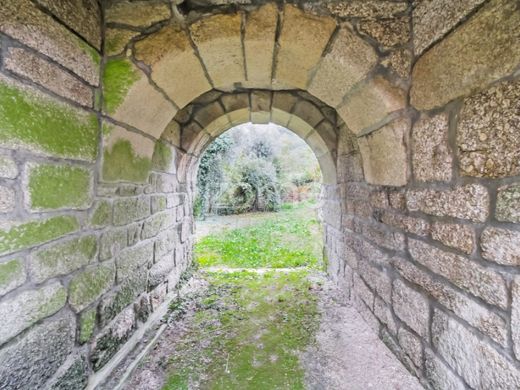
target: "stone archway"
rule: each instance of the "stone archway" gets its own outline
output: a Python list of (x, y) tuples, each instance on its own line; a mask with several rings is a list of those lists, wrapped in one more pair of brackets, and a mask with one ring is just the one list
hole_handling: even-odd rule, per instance
[[(385, 1), (333, 1), (253, 4), (229, 1), (217, 6), (210, 0), (77, 2), (66, 6), (45, 0), (4, 1), (0, 6), (1, 67), (0, 72), (0, 315), (9, 325), (0, 328), (0, 387), (42, 387), (60, 384), (71, 387), (96, 384), (130, 346), (160, 312), (191, 258), (191, 207), (186, 172), (190, 172), (206, 142), (235, 121), (273, 121), (289, 125), (315, 148), (327, 177), (324, 195), (325, 234), (330, 277), (342, 287), (352, 303), (400, 359), (425, 382), (440, 388), (508, 388), (520, 386), (518, 325), (520, 294), (517, 272), (520, 235), (519, 178), (519, 39), (520, 9), (515, 1), (492, 0), (453, 5), (440, 0), (425, 2)], [(189, 126), (193, 110), (196, 125)]]

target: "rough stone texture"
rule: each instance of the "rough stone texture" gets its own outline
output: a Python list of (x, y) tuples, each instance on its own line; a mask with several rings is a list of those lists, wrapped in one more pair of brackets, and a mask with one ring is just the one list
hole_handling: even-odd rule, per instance
[(77, 32), (83, 37), (92, 45), (98, 49), (101, 49), (101, 11), (98, 2), (94, 0), (37, 0), (38, 3), (46, 8), (73, 30)]
[(243, 82), (245, 78), (244, 60), (242, 48), (241, 35), (241, 14), (233, 15), (213, 15), (194, 23), (190, 27), (190, 32), (193, 40), (197, 46), (203, 61), (215, 87), (228, 87), (237, 82)]
[(78, 390), (83, 389), (86, 387), (88, 380), (88, 368), (86, 357), (77, 355), (79, 356), (69, 357), (67, 367), (61, 372), (58, 375), (49, 385), (49, 389), (54, 390)]
[(405, 231), (409, 233), (415, 234), (421, 236), (427, 236), (430, 231), (430, 224), (426, 221), (422, 219), (399, 214), (385, 212), (382, 214), (381, 221), (390, 226), (396, 227)]
[(361, 21), (359, 25), (359, 30), (376, 40), (380, 45), (386, 48), (406, 44), (410, 39), (410, 28), (409, 17), (396, 17), (396, 18), (384, 20), (373, 20)]
[(351, 131), (358, 135), (368, 128), (377, 124), (383, 120), (391, 113), (403, 109), (406, 105), (406, 95), (405, 91), (393, 85), (387, 80), (381, 76), (377, 76), (369, 81), (358, 85), (346, 98), (345, 104), (338, 108), (338, 113), (345, 122)]
[(134, 27), (148, 27), (155, 23), (170, 18), (170, 10), (167, 4), (156, 3), (147, 1), (120, 1), (112, 3), (105, 11), (105, 23), (112, 23), (125, 24)]
[(80, 238), (70, 240), (62, 243), (56, 244), (44, 249), (38, 251), (31, 255), (29, 266), (31, 277), (35, 282), (40, 283), (52, 277), (66, 275), (94, 261), (97, 254), (97, 240), (95, 236), (85, 236)]
[(366, 136), (359, 138), (358, 142), (363, 162), (364, 173), (366, 181), (371, 184), (395, 186), (401, 186), (406, 185), (408, 176), (408, 170), (406, 146), (410, 124), (408, 119), (399, 119)]
[(245, 26), (244, 41), (244, 48), (246, 64), (247, 84), (259, 87), (267, 87), (271, 85), (272, 77), (273, 54), (275, 45), (275, 39), (278, 17), (278, 11), (275, 4), (267, 4), (262, 7), (248, 14)]
[[(520, 37), (518, 27), (520, 20), (519, 6), (517, 2), (506, 0), (492, 0), (453, 33), (422, 56), (415, 64), (412, 77), (411, 102), (418, 110), (426, 110), (441, 106), (454, 99), (486, 86), (491, 82), (509, 74), (517, 67), (520, 60)], [(483, 31), (493, 31), (493, 34), (482, 34)]]
[(439, 40), (464, 19), (469, 14), (486, 0), (460, 0), (455, 2), (448, 0), (437, 0), (435, 1), (427, 0), (418, 2), (413, 11), (412, 17), (413, 23), (414, 37), (413, 41), (414, 45), (415, 54), (419, 55), (428, 47), (433, 43)]
[(429, 244), (413, 239), (409, 241), (409, 250), (412, 257), (418, 262), (431, 270), (431, 271), (444, 277), (459, 287), (490, 303), (505, 309), (507, 306), (507, 289), (504, 280), (501, 275), (491, 270), (487, 269), (464, 257), (440, 250)]
[(187, 32), (178, 26), (170, 25), (151, 35), (135, 44), (135, 54), (136, 58), (150, 65), (152, 69), (152, 78), (168, 95), (179, 107), (183, 107), (211, 88), (201, 63), (191, 46)]
[(4, 300), (0, 305), (0, 318), (2, 318), (4, 324), (0, 329), (0, 343), (3, 343), (38, 321), (55, 313), (64, 306), (66, 299), (66, 291), (60, 283), (56, 282), (37, 289), (29, 290), (20, 293), (9, 300)]
[(427, 338), (429, 333), (428, 327), (429, 319), (429, 304), (426, 298), (418, 292), (410, 288), (399, 280), (394, 280), (393, 287), (392, 301), (395, 314), (409, 326), (413, 330), (423, 338)]
[(377, 61), (377, 55), (372, 47), (354, 34), (347, 26), (342, 26), (336, 36), (329, 50), (320, 63), (309, 88), (309, 92), (333, 107), (337, 107), (341, 103), (343, 98), (351, 88), (367, 74), (375, 65)]
[(430, 349), (426, 348), (425, 351), (425, 375), (428, 381), (430, 382), (434, 389), (453, 390), (465, 390), (466, 388), (462, 380), (457, 377)]
[(0, 177), (10, 179), (15, 179), (18, 175), (18, 166), (17, 168), (16, 163), (11, 157), (8, 156), (4, 156), (0, 155)]
[(108, 56), (114, 55), (122, 53), (126, 46), (130, 41), (133, 38), (139, 35), (137, 32), (130, 30), (114, 28), (107, 28), (105, 34), (105, 51)]
[(385, 58), (381, 62), (382, 65), (392, 70), (403, 79), (408, 79), (410, 76), (410, 72), (412, 61), (412, 54), (409, 50), (405, 49), (398, 49), (393, 51)]
[(11, 259), (0, 264), (0, 296), (1, 296), (21, 285), (25, 282), (27, 276), (22, 260), (18, 259)]
[(480, 239), (480, 244), (482, 251), (482, 256), (486, 259), (502, 265), (516, 266), (520, 265), (520, 232), (491, 227), (487, 227), (483, 232)]
[(475, 247), (475, 234), (473, 229), (471, 226), (465, 225), (436, 222), (431, 225), (431, 234), (433, 239), (441, 242), (445, 245), (458, 249), (468, 254), (472, 253)]
[(109, 326), (102, 331), (96, 338), (92, 346), (92, 350), (90, 359), (93, 365), (94, 370), (98, 370), (109, 361), (111, 357), (115, 354), (121, 345), (124, 344), (131, 335), (135, 329), (135, 315), (133, 307), (129, 307), (120, 313)]
[(327, 7), (330, 12), (335, 15), (342, 18), (351, 17), (372, 18), (387, 17), (391, 17), (397, 14), (402, 13), (407, 10), (408, 6), (407, 2), (382, 2), (379, 0), (355, 0), (351, 1), (331, 1), (327, 3)]
[(462, 325), (439, 310), (435, 310), (432, 328), (432, 341), (438, 352), (446, 361), (472, 388), (487, 389), (508, 389), (520, 387), (520, 371), (502, 355)]
[(400, 327), (398, 334), (398, 340), (399, 344), (406, 354), (410, 359), (415, 367), (420, 368), (422, 367), (422, 361), (423, 355), (421, 341), (418, 337), (411, 332), (407, 330), (403, 327)]
[[(512, 307), (511, 320), (512, 324), (516, 324), (520, 323), (520, 277), (518, 276), (514, 278), (512, 285)], [(517, 359), (520, 358), (520, 327), (513, 325), (511, 327), (514, 353)]]
[(495, 215), (496, 219), (500, 221), (511, 222), (517, 223), (520, 222), (520, 185), (513, 185), (511, 186), (505, 186), (498, 189), (497, 199)]
[(476, 222), (483, 222), (487, 219), (490, 200), (488, 190), (484, 187), (477, 184), (471, 184), (447, 190), (435, 190), (431, 189), (417, 190), (410, 190), (407, 194), (407, 206), (410, 211), (421, 211), (427, 214), (438, 216), (447, 216), (464, 219), (469, 219)]
[[(459, 115), (459, 122), (457, 130), (457, 141), (459, 149), (460, 168), (461, 174), (470, 176), (495, 178), (520, 175), (520, 135), (518, 131), (520, 127), (520, 80), (498, 84), (483, 92), (472, 96), (464, 100), (464, 104)], [(520, 9), (516, 12), (520, 14)]]
[(95, 202), (93, 207), (92, 207), (90, 223), (92, 227), (104, 227), (108, 225), (112, 222), (112, 204), (106, 200), (101, 200), (96, 202)]
[(425, 115), (421, 116), (420, 120), (414, 124), (412, 134), (412, 159), (414, 176), (416, 180), (424, 182), (435, 181), (442, 181), (447, 182), (451, 180), (452, 176), (452, 157), (448, 142), (448, 115), (444, 113), (431, 117)]
[(74, 344), (75, 320), (73, 316), (67, 315), (41, 324), (33, 328), (25, 335), (14, 343), (0, 350), (0, 388), (11, 389), (37, 389), (44, 388), (44, 384), (65, 360), (72, 350)]
[(69, 304), (77, 312), (81, 311), (97, 299), (104, 293), (110, 289), (114, 283), (115, 277), (115, 268), (113, 262), (106, 262), (99, 265), (87, 268), (72, 279), (69, 285)]
[(153, 251), (154, 249), (153, 242), (148, 242), (140, 245), (129, 248), (119, 254), (116, 259), (117, 271), (117, 281), (119, 283), (129, 277), (141, 266), (149, 262), (151, 263), (153, 259)]
[(111, 258), (117, 255), (122, 249), (126, 248), (128, 239), (127, 238), (127, 231), (126, 227), (122, 228), (114, 228), (107, 231), (103, 233), (100, 240), (99, 255), (99, 260), (106, 260)]
[(326, 17), (319, 17), (307, 14), (292, 5), (287, 4), (284, 8), (283, 23), (279, 39), (278, 38), (279, 49), (277, 55), (275, 67), (275, 78), (274, 82), (275, 86), (306, 89), (310, 76), (310, 72), (318, 63), (325, 48), (336, 26), (334, 19)]
[(52, 17), (37, 9), (30, 0), (14, 1), (3, 2), (0, 11), (0, 31), (20, 41), (30, 47), (41, 52), (72, 71), (93, 85), (98, 85), (99, 79), (99, 54), (92, 48), (64, 27), (56, 22)]
[(91, 307), (93, 308), (88, 309), (81, 313), (79, 320), (79, 328), (78, 341), (82, 344), (89, 341), (95, 329), (96, 323), (96, 318), (97, 312), (96, 307)]
[(150, 197), (132, 197), (134, 198), (120, 199), (114, 201), (113, 216), (113, 223), (117, 226), (125, 225), (132, 222), (143, 219), (149, 216), (151, 212), (150, 209)]
[(11, 188), (3, 186), (0, 186), (0, 213), (6, 213), (10, 212), (14, 210), (16, 204), (16, 200), (15, 191)]
[(418, 285), (438, 302), (442, 305), (497, 342), (502, 345), (507, 345), (507, 326), (506, 322), (502, 317), (444, 283), (436, 279), (412, 264), (407, 260), (397, 257), (392, 259), (393, 264), (402, 276), (414, 284)]
[(93, 103), (93, 92), (91, 88), (57, 66), (35, 55), (24, 49), (9, 47), (5, 64), (6, 68), (11, 71), (38, 83), (44, 87), (57, 94), (72, 100), (84, 106), (92, 107)]

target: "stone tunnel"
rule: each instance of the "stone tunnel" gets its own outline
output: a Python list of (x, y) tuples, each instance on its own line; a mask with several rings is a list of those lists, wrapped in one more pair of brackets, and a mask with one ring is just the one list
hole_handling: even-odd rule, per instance
[(520, 389), (520, 2), (516, 0), (300, 0), (290, 1), (246, 0), (2, 0), (0, 8), (0, 389), (93, 389), (164, 312), (184, 271), (192, 263), (194, 182), (200, 156), (211, 141), (232, 127), (246, 122), (280, 124), (303, 138), (316, 154), (323, 174), (322, 209), (328, 275), (344, 292), (346, 298), (399, 359), (429, 389)]

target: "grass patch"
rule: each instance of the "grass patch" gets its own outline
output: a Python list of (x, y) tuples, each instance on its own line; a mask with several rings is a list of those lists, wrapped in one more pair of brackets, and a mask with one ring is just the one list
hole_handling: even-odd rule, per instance
[(315, 211), (306, 204), (281, 211), (268, 219), (264, 219), (252, 226), (222, 232), (204, 237), (195, 245), (195, 257), (201, 267), (219, 266), (251, 268), (270, 267), (274, 268), (305, 267), (317, 268), (321, 266), (322, 260), (322, 242), (320, 226), (315, 215)]
[(195, 312), (190, 322), (189, 327), (168, 362), (168, 376), (164, 390), (194, 389), (304, 389), (304, 373), (299, 363), (299, 355), (313, 339), (319, 323), (316, 298), (305, 270), (287, 273), (268, 272), (263, 275), (244, 271), (231, 273), (210, 273), (206, 275), (211, 287), (203, 296), (196, 297), (189, 305)]

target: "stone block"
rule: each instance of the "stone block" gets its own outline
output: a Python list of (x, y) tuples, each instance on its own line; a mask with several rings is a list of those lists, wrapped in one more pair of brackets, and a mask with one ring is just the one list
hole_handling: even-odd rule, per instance
[(375, 20), (365, 20), (360, 22), (359, 26), (359, 30), (363, 33), (369, 36), (379, 43), (380, 47), (387, 48), (404, 45), (411, 39), (410, 28), (410, 20), (408, 16), (403, 16), (399, 17), (395, 17), (391, 19)]
[(14, 210), (16, 203), (16, 198), (15, 191), (11, 188), (4, 186), (0, 186), (0, 213), (8, 213), (14, 211)]
[(152, 78), (181, 109), (196, 98), (212, 88), (206, 76), (203, 66), (192, 48), (188, 34), (180, 26), (169, 25), (135, 44), (135, 57), (151, 66)]
[(122, 24), (134, 27), (149, 27), (158, 22), (170, 18), (170, 10), (168, 5), (164, 3), (158, 3), (147, 1), (120, 1), (109, 4), (105, 11), (105, 23), (111, 23)]
[(173, 269), (175, 265), (174, 258), (172, 254), (171, 254), (164, 257), (159, 261), (155, 263), (149, 271), (148, 280), (150, 290), (151, 289), (166, 281), (169, 274)]
[(422, 182), (438, 181), (447, 182), (451, 181), (452, 175), (452, 164), (453, 160), (448, 141), (448, 116), (445, 112), (431, 117), (424, 115), (414, 124), (412, 134), (412, 155), (413, 171), (415, 179)]
[(92, 88), (83, 83), (57, 66), (39, 57), (24, 49), (9, 47), (5, 65), (7, 69), (21, 76), (29, 79), (37, 83), (55, 93), (87, 107), (92, 107), (94, 102)]
[(435, 310), (432, 326), (432, 342), (437, 351), (444, 359), (472, 388), (487, 389), (508, 389), (520, 387), (520, 370), (500, 353), (475, 334), (470, 331), (464, 326), (439, 310)]
[(143, 226), (141, 233), (141, 237), (143, 240), (149, 238), (157, 236), (161, 231), (170, 228), (174, 224), (175, 220), (175, 215), (172, 210), (168, 210), (161, 213), (156, 214), (144, 221)]
[(513, 185), (509, 186), (505, 186), (498, 189), (496, 206), (495, 215), (496, 219), (500, 221), (517, 223), (520, 222), (520, 185)]
[(436, 279), (415, 266), (407, 260), (398, 257), (392, 258), (392, 263), (401, 275), (406, 279), (419, 286), (430, 295), (439, 303), (476, 328), (503, 346), (507, 345), (507, 325), (505, 320), (499, 315), (454, 289), (443, 282)]
[(32, 211), (63, 209), (71, 208), (76, 209), (85, 209), (91, 206), (93, 195), (93, 178), (91, 170), (75, 166), (47, 164), (28, 163), (26, 176), (27, 190), (27, 207)]
[(402, 118), (382, 127), (366, 136), (359, 138), (358, 142), (362, 158), (365, 178), (369, 184), (392, 186), (401, 186), (406, 185), (408, 177), (408, 171), (407, 152), (406, 147), (410, 124), (409, 120)]
[(67, 292), (59, 282), (54, 283), (35, 289), (24, 291), (8, 299), (4, 299), (0, 305), (0, 318), (2, 318), (4, 324), (0, 329), (0, 343), (2, 344), (37, 322), (55, 313), (65, 305)]
[(115, 28), (107, 28), (105, 32), (105, 51), (106, 55), (110, 56), (120, 54), (125, 50), (125, 48), (131, 39), (139, 35), (139, 33), (135, 31), (125, 29)]
[(115, 200), (113, 204), (113, 221), (116, 226), (125, 225), (145, 218), (149, 216), (151, 212), (150, 207), (150, 197), (146, 196), (142, 197), (139, 197)]
[(97, 335), (92, 345), (90, 358), (94, 371), (98, 371), (102, 367), (112, 358), (119, 349), (130, 337), (135, 330), (136, 320), (133, 307), (129, 307), (119, 314), (101, 333)]
[(0, 75), (0, 141), (4, 147), (27, 150), (48, 156), (68, 158), (89, 161), (94, 161), (97, 155), (99, 126), (96, 115), (76, 108), (52, 98), (38, 90), (27, 85), (16, 82)]
[(0, 177), (10, 179), (14, 179), (18, 176), (19, 170), (18, 172), (18, 168), (14, 159), (8, 156), (0, 155)]
[(410, 211), (421, 211), (427, 214), (443, 217), (447, 216), (462, 219), (468, 219), (477, 222), (484, 222), (488, 218), (490, 201), (489, 194), (486, 188), (478, 184), (470, 184), (445, 190), (435, 190), (431, 189), (413, 190), (408, 191), (407, 195), (407, 206)]
[(412, 53), (406, 49), (396, 49), (381, 61), (381, 64), (395, 73), (403, 79), (410, 79), (411, 75)]
[(336, 21), (329, 17), (321, 17), (308, 14), (296, 7), (295, 5), (288, 4), (284, 6), (283, 23), (278, 41), (279, 47), (276, 59), (275, 72), (273, 83), (274, 87), (287, 88), (295, 88), (306, 89), (309, 81), (310, 73), (320, 60), (323, 52), (329, 41), (332, 34), (336, 27)]
[(372, 291), (368, 287), (362, 279), (354, 273), (353, 281), (354, 279), (353, 291), (356, 297), (364, 302), (367, 307), (372, 311), (374, 306), (374, 295)]
[(352, 87), (358, 82), (363, 79), (368, 72), (374, 67), (377, 61), (377, 56), (373, 48), (367, 43), (357, 36), (346, 26), (341, 26), (331, 45), (330, 49), (321, 61), (309, 87), (309, 92), (331, 106), (336, 107), (341, 103), (343, 98)]
[(194, 23), (190, 27), (190, 33), (193, 40), (196, 45), (212, 81), (215, 87), (231, 87), (233, 84), (245, 81), (244, 59), (243, 55), (241, 37), (241, 27), (242, 13), (237, 13), (233, 15), (226, 15), (222, 14), (209, 16)]
[(384, 212), (381, 217), (381, 220), (384, 224), (401, 229), (409, 233), (421, 236), (428, 236), (430, 230), (430, 226), (429, 222), (423, 219), (394, 213)]
[(361, 134), (371, 127), (376, 126), (382, 122), (391, 113), (404, 109), (406, 105), (406, 95), (405, 91), (393, 85), (382, 76), (375, 76), (375, 77), (363, 83), (358, 84), (345, 98), (345, 103), (338, 108), (338, 113), (345, 122), (350, 130), (357, 135)]
[(276, 4), (268, 4), (248, 13), (245, 25), (244, 39), (243, 43), (244, 47), (247, 75), (247, 84), (256, 87), (262, 87), (266, 88), (271, 85), (273, 58), (275, 43), (275, 37), (278, 19), (278, 12)]
[(97, 1), (93, 0), (57, 0), (37, 0), (37, 3), (48, 9), (49, 11), (73, 30), (77, 32), (94, 47), (101, 50), (101, 10)]
[(104, 227), (112, 223), (112, 205), (110, 201), (104, 200), (99, 200), (95, 202), (91, 212), (90, 225), (95, 228)]
[(79, 317), (79, 325), (78, 340), (80, 344), (88, 342), (91, 338), (94, 332), (96, 326), (97, 310), (95, 306), (82, 312)]
[(423, 356), (421, 340), (415, 335), (411, 332), (407, 330), (402, 326), (399, 330), (397, 337), (398, 337), (398, 342), (402, 349), (409, 358), (415, 367), (421, 369), (422, 365)]
[(37, 389), (44, 388), (45, 383), (57, 370), (71, 352), (74, 346), (74, 338), (76, 329), (74, 316), (68, 314), (49, 321), (45, 321), (29, 330), (23, 337), (18, 339), (13, 343), (3, 348), (0, 352), (0, 388), (11, 389)]
[(168, 287), (167, 283), (163, 283), (154, 288), (150, 293), (150, 300), (152, 308), (153, 311), (157, 310), (158, 307), (163, 303), (166, 298), (168, 289)]
[(492, 227), (487, 227), (483, 232), (480, 238), (480, 244), (482, 251), (482, 257), (488, 260), (502, 265), (511, 266), (520, 266), (520, 232), (504, 229)]
[(74, 276), (70, 282), (69, 287), (69, 305), (77, 312), (81, 311), (99, 298), (103, 294), (107, 291), (114, 285), (115, 277), (115, 267), (113, 262), (104, 262), (99, 265), (87, 267), (84, 271)]
[(92, 235), (82, 237), (73, 239), (46, 247), (35, 252), (30, 256), (29, 267), (32, 280), (38, 284), (50, 278), (58, 276), (66, 275), (95, 261), (97, 253), (97, 238)]
[(74, 217), (70, 216), (59, 216), (46, 219), (39, 219), (29, 220), (23, 223), (17, 222), (9, 222), (6, 224), (0, 224), (0, 254), (6, 254), (14, 252), (18, 250), (31, 247), (43, 243), (47, 242), (77, 230), (79, 226), (78, 220)]
[(99, 82), (99, 75), (100, 57), (99, 53), (70, 31), (64, 26), (60, 24), (49, 15), (39, 9), (30, 0), (22, 0), (15, 2), (4, 2), (0, 11), (0, 31), (12, 37), (33, 49), (39, 51), (70, 70), (91, 84), (97, 86)]
[(393, 283), (393, 288), (392, 301), (395, 314), (420, 336), (424, 338), (428, 338), (429, 330), (429, 302), (423, 295), (409, 287), (399, 280), (395, 280)]
[(153, 242), (146, 242), (136, 246), (128, 248), (120, 253), (116, 258), (117, 272), (117, 281), (120, 283), (127, 278), (133, 275), (136, 270), (145, 264), (153, 262), (153, 251), (154, 247)]
[(112, 228), (101, 235), (100, 241), (99, 258), (101, 261), (110, 259), (118, 254), (122, 250), (127, 247), (127, 228)]
[(339, 1), (331, 1), (326, 3), (328, 10), (334, 15), (341, 18), (345, 18), (354, 17), (371, 19), (376, 18), (390, 18), (407, 10), (408, 6), (408, 2), (382, 2), (379, 0), (354, 0), (349, 2)]
[(453, 224), (449, 223), (436, 222), (431, 225), (431, 234), (433, 239), (441, 242), (447, 246), (458, 249), (468, 254), (472, 253), (475, 247), (475, 233), (472, 227), (468, 225)]
[[(520, 41), (515, 33), (520, 22), (519, 4), (507, 0), (492, 0), (486, 4), (466, 22), (421, 57), (415, 64), (412, 75), (411, 102), (418, 110), (427, 110), (443, 106), (448, 102), (482, 88), (494, 81), (512, 73), (517, 67), (520, 60)], [(491, 31), (492, 33), (482, 35), (482, 31)]]
[(378, 297), (376, 297), (374, 307), (374, 315), (378, 318), (381, 323), (385, 325), (390, 333), (395, 336), (397, 333), (397, 326), (390, 309), (384, 301)]
[[(497, 84), (485, 91), (466, 98), (459, 115), (459, 122), (457, 128), (457, 142), (459, 151), (460, 171), (462, 175), (480, 177), (497, 178), (520, 175), (520, 136), (517, 130), (520, 126), (520, 80)], [(516, 13), (520, 13), (520, 8)]]
[(520, 328), (517, 326), (520, 322), (520, 277), (516, 276), (513, 281), (512, 286), (512, 298), (511, 321), (511, 328), (513, 344), (513, 349), (517, 360), (520, 356)]
[(21, 285), (26, 281), (27, 275), (24, 266), (23, 261), (20, 259), (14, 258), (16, 259), (11, 259), (4, 262), (0, 263), (0, 296), (1, 296)]
[(462, 0), (455, 2), (448, 0), (441, 0), (439, 1), (421, 1), (417, 3), (413, 10), (412, 18), (414, 34), (413, 41), (415, 54), (419, 55), (432, 44), (444, 37), (449, 31), (463, 20), (468, 15), (485, 1), (483, 0)]
[(74, 356), (70, 356), (64, 365), (60, 368), (60, 372), (58, 374), (48, 385), (50, 390), (65, 390), (82, 389), (86, 388), (88, 382), (89, 370), (86, 358), (80, 355), (76, 355)]
[(413, 239), (409, 241), (409, 250), (412, 257), (419, 263), (423, 265), (435, 273), (444, 277), (457, 286), (486, 301), (491, 304), (495, 305), (504, 309), (507, 307), (507, 289), (504, 280), (500, 274), (492, 270), (485, 268), (466, 258), (449, 252), (443, 251), (431, 245), (421, 241)]
[(429, 383), (436, 389), (465, 390), (466, 387), (462, 380), (455, 375), (448, 366), (445, 365), (429, 348), (425, 348), (425, 363), (424, 370), (425, 376)]

